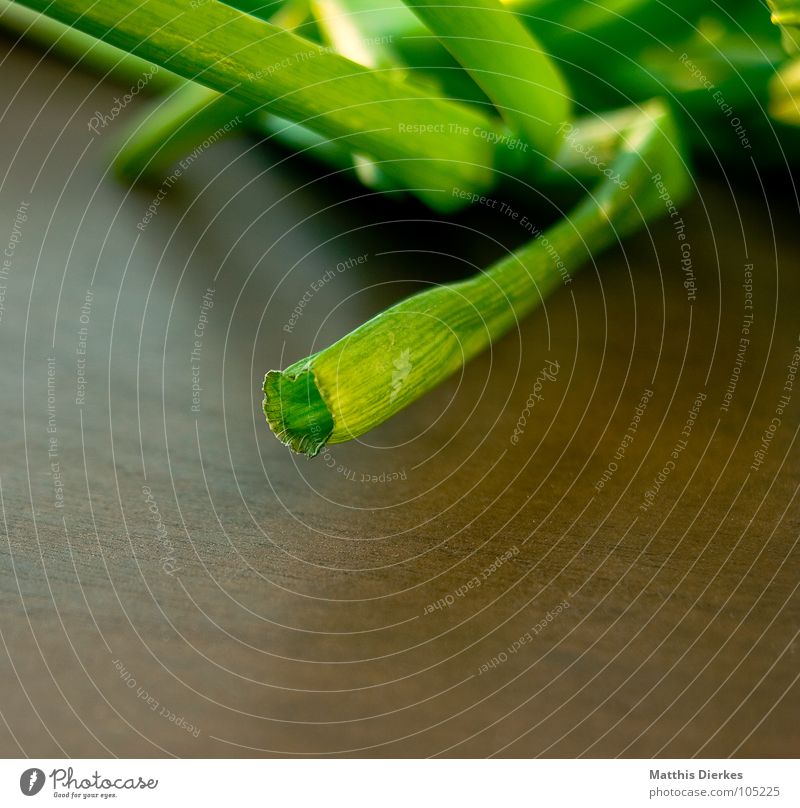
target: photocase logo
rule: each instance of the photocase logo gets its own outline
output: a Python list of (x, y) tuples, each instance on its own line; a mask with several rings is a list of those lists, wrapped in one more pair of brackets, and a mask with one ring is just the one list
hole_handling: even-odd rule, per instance
[(27, 796), (32, 796), (38, 794), (45, 782), (45, 774), (40, 768), (31, 768), (24, 771), (20, 778), (20, 788), (23, 794)]

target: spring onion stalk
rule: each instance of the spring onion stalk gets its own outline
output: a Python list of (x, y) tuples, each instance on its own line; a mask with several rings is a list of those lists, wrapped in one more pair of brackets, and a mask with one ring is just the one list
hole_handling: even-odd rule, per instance
[(492, 101), (513, 132), (522, 134), (530, 144), (546, 154), (552, 154), (558, 143), (558, 127), (571, 118), (571, 96), (558, 67), (534, 37), (523, 25), (515, 13), (505, 8), (499, 0), (404, 0), (464, 68)]
[[(86, 6), (83, 0), (25, 0), (22, 4), (41, 12), (245, 103), (251, 109), (260, 109), (304, 125), (329, 139), (338, 139), (351, 150), (381, 161), (382, 171), (440, 210), (451, 210), (464, 204), (448, 192), (455, 182), (474, 190), (487, 189), (493, 181), (493, 146), (488, 137), (475, 137), (474, 131), (501, 134), (491, 119), (479, 112), (357, 64), (316, 43), (219, 2), (210, 2), (193, 8), (190, 0), (145, 0), (132, 6), (122, 0), (108, 0)], [(453, 129), (470, 134), (453, 137)], [(416, 138), (412, 131), (425, 133)]]
[(617, 154), (609, 175), (572, 213), (533, 242), (473, 278), (453, 284), (434, 287), (394, 305), (327, 348), (280, 371), (267, 372), (264, 383), (264, 409), (267, 421), (278, 438), (296, 452), (314, 457), (325, 445), (350, 440), (377, 426), (444, 380), (511, 328), (565, 280), (562, 267), (573, 270), (593, 254), (665, 212), (664, 188), (676, 203), (689, 191), (689, 180), (677, 142), (677, 135), (669, 109), (659, 100), (643, 107), (620, 133)]
[(252, 113), (238, 101), (197, 84), (188, 83), (149, 111), (127, 131), (113, 161), (115, 173), (122, 179), (129, 182), (146, 181), (161, 182), (171, 167), (205, 140), (211, 138), (215, 142), (246, 130), (266, 139), (273, 140), (285, 147), (312, 157), (334, 171), (353, 171), (364, 185), (374, 190), (385, 190), (396, 187), (367, 157), (361, 160), (346, 147), (319, 135), (307, 128), (270, 114), (259, 112)]
[[(753, 108), (753, 98), (772, 98), (771, 109), (773, 120), (792, 124), (793, 97), (781, 89), (781, 79), (774, 75), (786, 58), (780, 43), (780, 35), (761, 6), (738, 3), (735, 24), (708, 4), (696, 7), (704, 13), (695, 26), (680, 26), (669, 30), (669, 48), (649, 48), (646, 36), (635, 54), (635, 64), (626, 58), (611, 59), (605, 54), (600, 79), (592, 77), (599, 69), (585, 42), (580, 44), (575, 30), (557, 44), (556, 51), (569, 55), (568, 62), (573, 62), (569, 80), (581, 104), (620, 103), (619, 96), (640, 101), (663, 93), (676, 98), (685, 111), (686, 131), (694, 149), (712, 149), (738, 159), (742, 147), (716, 106), (708, 104), (708, 92), (703, 82), (711, 82), (729, 104), (742, 111)], [(354, 12), (350, 17), (368, 39), (400, 45), (405, 34), (416, 43), (422, 39), (408, 24), (412, 13), (403, 6), (391, 8), (392, 19), (384, 19), (390, 9), (372, 1), (369, 13), (362, 9), (366, 0), (334, 0)], [(176, 132), (168, 144), (173, 145), (173, 161), (191, 150), (221, 125), (211, 111), (175, 106)], [(557, 189), (562, 172), (552, 170), (546, 163), (516, 165), (509, 161), (524, 156), (521, 152), (498, 147), (495, 157), (495, 167), (512, 175), (534, 171), (549, 188)], [(157, 149), (165, 134), (161, 131), (150, 133), (144, 123), (128, 143), (162, 177), (167, 168), (160, 163)], [(346, 149), (321, 139), (307, 154), (337, 169), (358, 165)], [(298, 144), (294, 138), (300, 127), (278, 127), (248, 118), (254, 129), (294, 148), (306, 148), (307, 135)], [(747, 127), (751, 142), (766, 143), (774, 134), (769, 121), (762, 115), (753, 115)], [(355, 170), (362, 183), (375, 190), (393, 186), (375, 171), (364, 171), (360, 165)], [(539, 8), (539, 13), (559, 14), (562, 20), (567, 18), (571, 4)], [(577, 19), (586, 29), (596, 14), (587, 8)], [(129, 175), (138, 176), (142, 166), (130, 160)], [(433, 76), (432, 70), (423, 68), (413, 71), (412, 76)], [(179, 128), (185, 117), (193, 120), (193, 127)], [(601, 28), (603, 37), (610, 38), (608, 21)], [(203, 115), (209, 115), (206, 128), (197, 126)], [(465, 71), (451, 69), (445, 72), (450, 78)], [(629, 17), (643, 5), (625, 9)], [(645, 0), (645, 6), (654, 9), (652, 0)], [(603, 14), (612, 16), (610, 8), (603, 7)], [(400, 33), (391, 35), (391, 23)], [(147, 142), (137, 149), (139, 137)], [(681, 61), (675, 53), (687, 54)], [(580, 161), (571, 168), (580, 171)], [(556, 159), (561, 164), (564, 150)], [(609, 85), (614, 88), (609, 98)]]
[[(227, 135), (229, 130), (239, 133), (243, 130), (241, 126), (231, 127), (232, 122), (245, 119), (252, 125), (254, 116), (260, 124), (267, 116), (263, 115), (249, 116), (250, 109), (243, 103), (202, 85), (185, 80), (182, 86), (139, 119), (126, 135), (113, 161), (114, 170), (121, 179), (131, 182), (150, 179), (160, 181), (170, 168), (205, 139)], [(308, 18), (309, 10), (307, 0), (289, 0), (278, 4), (260, 4), (258, 17), (273, 11), (268, 18), (274, 25), (290, 30), (303, 23)]]
[[(206, 139), (226, 137), (230, 132), (241, 133), (243, 126), (230, 127), (231, 122), (241, 120), (250, 128), (260, 131), (270, 117), (265, 114), (253, 114), (246, 104), (202, 85), (187, 81), (180, 88), (143, 115), (131, 126), (113, 160), (114, 170), (120, 178), (127, 181), (151, 180), (159, 182), (172, 166)], [(289, 0), (279, 4), (260, 4), (256, 15), (282, 28), (291, 30), (306, 22), (310, 12), (308, 0)]]
[(121, 179), (132, 182), (150, 178), (161, 181), (169, 168), (190, 152), (198, 144), (220, 132), (241, 134), (248, 109), (241, 102), (197, 84), (188, 81), (170, 97), (157, 102), (131, 133), (126, 136), (113, 161), (114, 170)]
[[(355, 154), (339, 143), (327, 140), (304, 127), (265, 113), (253, 113), (241, 102), (201, 85), (188, 83), (150, 110), (131, 127), (114, 159), (114, 168), (119, 177), (128, 181), (148, 180), (160, 181), (172, 166), (206, 139), (227, 137), (230, 121), (242, 120), (251, 131), (297, 151), (311, 155), (334, 170), (352, 170), (364, 186), (376, 190), (386, 190), (397, 187), (384, 174), (377, 163), (364, 155)], [(288, 0), (269, 18), (270, 22), (288, 30), (294, 29), (306, 22), (313, 9), (314, 20), (325, 36), (326, 43), (342, 55), (367, 67), (401, 67), (395, 57), (386, 50), (382, 37), (372, 37), (347, 16), (349, 0)], [(241, 125), (231, 131), (242, 132)]]
[[(146, 89), (150, 92), (170, 92), (170, 96), (159, 101), (157, 107), (136, 118), (115, 151), (113, 166), (119, 178), (129, 182), (162, 180), (172, 166), (207, 138), (220, 139), (220, 134), (238, 115), (244, 119), (244, 127), (260, 136), (273, 139), (285, 147), (313, 158), (334, 171), (353, 170), (362, 183), (375, 190), (385, 190), (397, 187), (364, 159), (360, 160), (345, 146), (318, 135), (305, 127), (265, 113), (249, 113), (247, 106), (213, 90), (182, 78), (149, 62), (9, 0), (0, 0), (0, 28), (18, 36), (92, 72), (134, 85), (144, 76), (150, 76)], [(299, 25), (309, 15), (304, 0), (284, 3), (272, 20), (283, 27)], [(243, 127), (237, 125), (230, 132), (240, 133)], [(403, 6), (399, 8), (404, 14), (413, 17)]]
[(159, 69), (153, 63), (124, 51), (96, 38), (9, 0), (0, 0), (0, 29), (12, 33), (44, 48), (66, 61), (79, 64), (81, 68), (112, 78), (123, 83), (134, 85), (145, 75), (150, 76), (146, 89), (151, 92), (167, 91), (178, 87), (184, 80), (167, 69)]
[[(363, 155), (355, 155), (340, 143), (328, 140), (299, 125), (265, 114), (250, 115), (246, 106), (208, 88), (188, 84), (161, 102), (157, 111), (148, 111), (131, 126), (114, 160), (117, 175), (129, 181), (148, 179), (160, 181), (172, 165), (210, 136), (219, 136), (221, 127), (238, 115), (245, 119), (247, 129), (258, 135), (272, 139), (294, 151), (303, 151), (334, 170), (351, 169), (364, 185), (376, 191), (397, 187), (383, 175), (376, 163)], [(288, 0), (269, 18), (266, 9), (257, 15), (282, 28), (293, 30), (307, 23), (311, 15), (324, 43), (338, 53), (366, 67), (397, 70), (400, 76), (404, 65), (392, 46), (401, 31), (409, 31), (409, 22), (422, 29), (413, 14), (402, 5), (376, 8), (374, 2), (366, 3), (360, 0)]]

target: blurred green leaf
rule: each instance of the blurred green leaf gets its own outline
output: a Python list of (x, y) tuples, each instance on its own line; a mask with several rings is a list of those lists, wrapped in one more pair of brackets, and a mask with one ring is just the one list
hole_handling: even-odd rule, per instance
[(793, 53), (800, 50), (800, 33), (797, 29), (800, 25), (800, 0), (769, 0), (769, 5), (772, 12), (772, 21), (783, 29), (784, 43), (788, 51)]
[(770, 91), (769, 110), (772, 117), (781, 122), (793, 126), (800, 126), (800, 58), (783, 66), (774, 76), (770, 82)]

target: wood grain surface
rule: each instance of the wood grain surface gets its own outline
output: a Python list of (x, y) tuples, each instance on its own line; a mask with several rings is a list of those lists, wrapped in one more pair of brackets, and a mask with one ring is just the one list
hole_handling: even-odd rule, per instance
[[(381, 428), (310, 461), (292, 455), (269, 433), (260, 411), (262, 374), (327, 343), (411, 290), (472, 272), (527, 238), (519, 225), (486, 208), (441, 221), (415, 205), (379, 198), (244, 138), (215, 145), (198, 156), (146, 219), (156, 188), (127, 188), (110, 177), (107, 162), (131, 109), (95, 136), (86, 127), (93, 113), (110, 109), (121, 89), (5, 41), (0, 69), (0, 249), (14, 238), (0, 324), (0, 493), (0, 753), (6, 756), (694, 756), (796, 756), (800, 752), (798, 427), (800, 423), (797, 202), (786, 176), (752, 171), (749, 156), (726, 174), (706, 172), (695, 200), (681, 209), (685, 243), (669, 217), (598, 259), (514, 332), (444, 385)], [(535, 222), (554, 214), (520, 198), (510, 202)], [(688, 243), (691, 276), (680, 267)]]

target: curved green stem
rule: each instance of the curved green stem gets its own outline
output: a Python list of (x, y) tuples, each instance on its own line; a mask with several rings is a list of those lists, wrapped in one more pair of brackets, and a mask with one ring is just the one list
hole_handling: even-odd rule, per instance
[(555, 288), (571, 281), (570, 274), (591, 255), (666, 212), (665, 194), (675, 203), (684, 197), (690, 187), (671, 114), (664, 104), (654, 100), (628, 119), (618, 137), (618, 154), (601, 184), (561, 222), (512, 255), (468, 280), (430, 289), (396, 304), (327, 348), (280, 371), (267, 372), (264, 384), (264, 409), (268, 423), (277, 436), (293, 450), (313, 457), (325, 444), (342, 442), (363, 434), (416, 400), (509, 330)]

